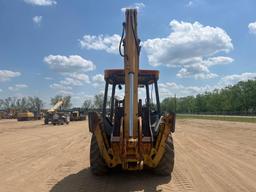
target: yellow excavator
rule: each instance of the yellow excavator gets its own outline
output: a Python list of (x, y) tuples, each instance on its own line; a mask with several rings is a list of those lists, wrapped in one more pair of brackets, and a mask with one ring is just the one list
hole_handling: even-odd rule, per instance
[(36, 119), (34, 115), (34, 113), (27, 111), (25, 112), (21, 112), (17, 113), (17, 121), (26, 121), (35, 120)]
[[(143, 70), (139, 69), (140, 40), (137, 35), (137, 9), (127, 9), (125, 13), (126, 20), (123, 24), (123, 32), (119, 47), (120, 54), (124, 59), (124, 69), (111, 69), (104, 72), (105, 85), (104, 102), (101, 114), (95, 111), (89, 112), (88, 116), (89, 124), (89, 129), (92, 134), (90, 150), (90, 161), (91, 171), (96, 175), (102, 175), (107, 173), (111, 168), (120, 167), (124, 170), (141, 170), (144, 168), (151, 168), (156, 174), (163, 175), (171, 175), (174, 165), (174, 148), (172, 134), (175, 130), (175, 113), (167, 114), (162, 114), (160, 107), (160, 102), (158, 88), (159, 71), (155, 70)], [(120, 89), (124, 86), (124, 99), (118, 99), (117, 94), (120, 90), (116, 91), (116, 87)], [(138, 89), (143, 89), (145, 93), (144, 99), (139, 98)], [(152, 102), (153, 89), (154, 93), (155, 103)], [(108, 92), (111, 85), (110, 95)]]

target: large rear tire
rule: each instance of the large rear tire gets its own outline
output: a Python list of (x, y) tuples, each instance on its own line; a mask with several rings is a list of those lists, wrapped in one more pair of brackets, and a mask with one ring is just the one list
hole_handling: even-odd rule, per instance
[(93, 133), (91, 140), (90, 153), (90, 165), (92, 173), (99, 176), (100, 175), (104, 175), (108, 172), (108, 168), (101, 154), (97, 143), (96, 137)]
[(174, 149), (173, 140), (171, 134), (170, 134), (167, 139), (165, 147), (165, 151), (163, 156), (158, 165), (154, 170), (154, 172), (158, 175), (167, 176), (171, 176), (172, 170), (173, 172), (174, 164)]

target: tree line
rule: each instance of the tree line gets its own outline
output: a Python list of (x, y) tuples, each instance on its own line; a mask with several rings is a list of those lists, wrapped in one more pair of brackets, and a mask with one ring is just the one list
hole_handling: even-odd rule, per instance
[(101, 109), (103, 108), (104, 98), (104, 94), (100, 93), (101, 94), (96, 94), (93, 99), (85, 99), (85, 101), (83, 103), (82, 107), (88, 110), (95, 109)]
[[(2, 110), (8, 112), (12, 111), (21, 112), (29, 111), (34, 112), (39, 112), (43, 108), (44, 104), (42, 100), (38, 97), (23, 97), (19, 98), (15, 97), (8, 97), (4, 99), (0, 99), (0, 110)], [(81, 107), (87, 109), (87, 110), (94, 109), (101, 109), (103, 106), (103, 101), (104, 95), (102, 94), (96, 94), (93, 99), (85, 99)], [(72, 107), (71, 96), (67, 96), (57, 95), (55, 97), (50, 98), (50, 103), (53, 107), (59, 100), (63, 100), (64, 102), (62, 106), (62, 109), (69, 109)]]
[(171, 112), (175, 111), (178, 113), (203, 113), (208, 114), (206, 113), (221, 114), (250, 114), (248, 113), (255, 114), (256, 112), (256, 80), (250, 80), (246, 81), (241, 81), (234, 85), (226, 87), (222, 89), (216, 89), (211, 92), (207, 92), (193, 96), (182, 97), (178, 98), (172, 97), (165, 98), (161, 103), (161, 107), (163, 111)]
[[(161, 103), (161, 107), (162, 111), (170, 112), (185, 113), (189, 113), (193, 114), (200, 113), (208, 114), (206, 113), (221, 114), (230, 114), (234, 113), (241, 114), (256, 114), (256, 80), (250, 80), (246, 81), (242, 81), (232, 86), (227, 87), (222, 89), (216, 89), (211, 92), (207, 92), (193, 96), (182, 97), (178, 98), (174, 97), (170, 97), (163, 99)], [(2, 110), (9, 111), (13, 110), (18, 111), (40, 111), (43, 106), (43, 102), (40, 98), (36, 97), (25, 97), (19, 98), (13, 97), (9, 97), (5, 99), (0, 99), (0, 109)], [(96, 94), (93, 99), (84, 98), (85, 99), (81, 107), (86, 110), (97, 109), (102, 109), (103, 105), (103, 94)], [(52, 107), (61, 99), (65, 100), (64, 101), (63, 109), (70, 109), (72, 105), (71, 100), (71, 96), (64, 96), (58, 95), (50, 99)]]
[(23, 97), (19, 98), (15, 97), (7, 97), (9, 98), (1, 99), (0, 100), (0, 109), (8, 112), (13, 111), (21, 112), (28, 111), (37, 112), (41, 110), (43, 106), (43, 101), (38, 97)]

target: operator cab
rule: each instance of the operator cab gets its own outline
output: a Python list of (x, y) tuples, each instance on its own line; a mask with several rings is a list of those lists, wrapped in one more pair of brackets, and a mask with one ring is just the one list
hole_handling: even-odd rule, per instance
[[(139, 70), (138, 77), (138, 88), (139, 92), (144, 92), (144, 98), (138, 98), (138, 116), (142, 116), (142, 131), (143, 137), (147, 137), (153, 140), (157, 130), (155, 128), (159, 119), (161, 115), (160, 108), (160, 103), (159, 99), (158, 86), (157, 82), (159, 78), (159, 71), (155, 70)], [(125, 83), (125, 75), (124, 70), (120, 69), (112, 69), (110, 70), (105, 70), (105, 74), (104, 76), (106, 84), (105, 85), (105, 91), (104, 98), (103, 109), (102, 113), (104, 121), (104, 128), (107, 134), (116, 137), (120, 137), (121, 120), (124, 116), (124, 98), (120, 98), (120, 95), (124, 95), (125, 90), (123, 89), (121, 94), (115, 94), (120, 91)], [(153, 87), (155, 92), (154, 95), (155, 99), (155, 103), (152, 103), (152, 95)], [(109, 86), (112, 86), (112, 89), (109, 95)]]

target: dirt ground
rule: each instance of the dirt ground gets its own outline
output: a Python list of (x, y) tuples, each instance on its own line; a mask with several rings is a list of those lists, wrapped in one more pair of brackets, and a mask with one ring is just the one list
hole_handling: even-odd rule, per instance
[(76, 122), (72, 122), (68, 125), (61, 126), (43, 125), (43, 121), (18, 122), (15, 120), (0, 120), (0, 192), (39, 192), (43, 191), (60, 192), (108, 191), (196, 191), (209, 192), (213, 191), (220, 192), (256, 191), (256, 124), (205, 120), (177, 120), (176, 133), (174, 134), (175, 154), (176, 152), (174, 173), (173, 171), (172, 177), (160, 177), (148, 172), (115, 172), (103, 177), (96, 177), (91, 174), (89, 167), (90, 134), (88, 130), (86, 121)]

